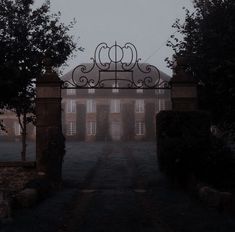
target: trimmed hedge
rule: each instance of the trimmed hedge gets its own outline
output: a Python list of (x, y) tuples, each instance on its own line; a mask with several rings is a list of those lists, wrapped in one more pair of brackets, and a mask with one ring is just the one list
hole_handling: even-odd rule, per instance
[(210, 118), (207, 113), (199, 111), (189, 111), (185, 112), (177, 111), (161, 111), (157, 116), (156, 120), (157, 130), (157, 155), (160, 169), (167, 174), (170, 178), (175, 179), (175, 178), (185, 184), (192, 175), (198, 176), (203, 175), (206, 163), (206, 158), (210, 151)]
[(197, 111), (188, 112), (166, 111), (162, 111), (157, 116), (156, 122), (157, 128), (157, 154), (160, 170), (164, 172), (168, 177), (182, 185), (186, 186), (196, 178), (197, 179), (223, 191), (235, 189), (235, 173), (234, 169), (235, 165), (234, 159), (232, 153), (221, 138), (217, 138), (211, 135), (210, 130), (210, 118), (208, 113)]

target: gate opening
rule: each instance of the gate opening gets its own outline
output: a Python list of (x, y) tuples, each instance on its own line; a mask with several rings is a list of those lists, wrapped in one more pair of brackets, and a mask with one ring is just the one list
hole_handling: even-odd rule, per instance
[(169, 83), (170, 77), (151, 64), (141, 63), (141, 59), (138, 56), (136, 47), (131, 43), (127, 43), (123, 46), (116, 44), (109, 46), (105, 43), (101, 43), (97, 46), (91, 63), (84, 63), (79, 65), (62, 77), (63, 84), (62, 87), (62, 117), (63, 131), (67, 140), (84, 141), (116, 141), (155, 140), (155, 116), (159, 111), (171, 109), (171, 98), (170, 93), (171, 87)]

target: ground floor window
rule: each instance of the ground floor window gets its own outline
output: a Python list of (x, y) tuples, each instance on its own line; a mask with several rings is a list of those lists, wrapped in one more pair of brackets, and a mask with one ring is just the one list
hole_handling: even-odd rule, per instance
[(159, 104), (158, 102), (159, 107), (159, 111), (165, 110), (166, 108), (166, 103), (165, 105), (166, 102), (165, 101), (167, 100), (163, 99), (159, 99)]
[(68, 100), (67, 103), (67, 113), (76, 113), (76, 101), (74, 100)]
[(144, 122), (142, 121), (136, 121), (135, 125), (135, 129), (136, 135), (144, 135)]
[(69, 137), (70, 136), (76, 135), (76, 122), (74, 121), (69, 121), (71, 122), (67, 122), (66, 127), (66, 133)]
[(94, 121), (88, 121), (87, 124), (87, 134), (90, 135), (96, 135), (96, 122)]

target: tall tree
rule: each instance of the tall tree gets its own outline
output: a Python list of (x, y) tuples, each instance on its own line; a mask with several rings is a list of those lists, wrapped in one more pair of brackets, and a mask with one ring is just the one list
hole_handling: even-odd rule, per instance
[[(230, 124), (234, 123), (235, 113), (235, 27), (235, 0), (193, 0), (194, 9), (193, 13), (186, 9), (185, 21), (182, 23), (178, 18), (172, 26), (177, 30), (178, 34), (172, 35), (167, 45), (173, 48), (176, 57), (182, 56), (186, 58), (188, 66), (187, 70), (192, 72), (195, 78), (200, 85), (201, 93), (200, 106), (204, 109), (210, 110), (215, 124), (222, 126), (226, 123)], [(168, 59), (167, 59), (169, 66), (172, 66), (172, 62)]]
[(22, 133), (22, 159), (25, 160), (26, 144), (26, 127), (27, 123), (32, 121), (32, 116), (34, 112), (34, 104), (35, 90), (33, 81), (41, 76), (45, 68), (43, 62), (46, 58), (50, 58), (53, 67), (60, 67), (76, 49), (76, 44), (73, 40), (73, 38), (69, 33), (70, 29), (74, 27), (75, 21), (70, 22), (68, 26), (60, 22), (60, 11), (56, 14), (50, 13), (50, 1), (46, 0), (38, 9), (33, 8), (34, 0), (0, 0), (0, 91), (0, 108), (9, 109), (14, 111), (18, 118)]

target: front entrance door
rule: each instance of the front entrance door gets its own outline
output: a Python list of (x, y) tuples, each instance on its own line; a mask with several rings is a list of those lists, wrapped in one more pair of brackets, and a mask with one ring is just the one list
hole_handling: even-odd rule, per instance
[(120, 140), (121, 136), (121, 126), (120, 122), (112, 122), (111, 125), (111, 136), (112, 140), (116, 141)]

